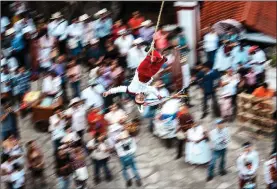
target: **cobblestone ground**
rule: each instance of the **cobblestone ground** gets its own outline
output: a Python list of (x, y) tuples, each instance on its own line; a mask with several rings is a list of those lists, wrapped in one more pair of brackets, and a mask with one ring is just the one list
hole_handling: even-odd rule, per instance
[[(144, 120), (139, 135), (136, 137), (138, 146), (136, 155), (137, 165), (142, 178), (143, 184), (141, 188), (150, 189), (200, 189), (204, 188), (209, 189), (229, 189), (238, 188), (238, 176), (236, 168), (236, 159), (240, 153), (242, 143), (250, 140), (254, 143), (256, 148), (260, 155), (260, 166), (257, 179), (259, 189), (265, 188), (263, 176), (263, 163), (268, 158), (272, 144), (272, 138), (256, 137), (247, 131), (237, 132), (239, 127), (236, 122), (227, 124), (231, 131), (232, 135), (232, 139), (228, 151), (226, 168), (227, 167), (228, 174), (225, 176), (216, 176), (213, 181), (206, 183), (207, 170), (207, 166), (196, 166), (185, 163), (183, 158), (175, 161), (176, 153), (176, 149), (174, 145), (171, 149), (167, 149), (164, 144), (160, 139), (153, 136), (148, 130), (148, 124), (149, 120)], [(31, 114), (19, 121), (22, 139), (23, 144), (32, 139), (36, 139), (44, 154), (46, 163), (46, 168), (45, 172), (47, 184), (35, 186), (33, 180), (28, 176), (26, 189), (42, 188), (53, 189), (57, 188), (57, 179), (54, 168), (55, 164), (53, 156), (53, 149), (49, 133), (43, 133), (35, 131), (31, 118)], [(113, 155), (109, 164), (114, 177), (113, 181), (108, 183), (104, 181), (95, 187), (93, 180), (93, 168), (90, 159), (86, 159), (89, 171), (89, 181), (88, 179), (89, 188), (102, 189), (118, 189), (125, 188), (125, 183), (123, 179), (120, 165), (117, 157)], [(205, 119), (200, 121), (201, 111), (201, 97), (199, 91), (195, 88), (191, 89), (192, 102), (195, 106), (191, 110), (192, 115), (209, 131), (213, 126), (213, 119), (210, 115)], [(85, 87), (87, 79), (86, 71), (84, 68), (84, 74), (82, 82), (83, 87)], [(37, 88), (40, 84), (34, 83), (32, 88)], [(75, 188), (72, 183), (70, 188)], [(136, 188), (134, 185), (132, 188)]]

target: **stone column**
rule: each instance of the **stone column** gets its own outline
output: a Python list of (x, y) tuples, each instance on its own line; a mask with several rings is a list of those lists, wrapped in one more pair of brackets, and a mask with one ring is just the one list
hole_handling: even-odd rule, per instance
[(197, 54), (197, 46), (200, 36), (200, 7), (198, 2), (183, 2), (179, 1), (174, 3), (174, 6), (176, 10), (177, 20), (178, 25), (184, 29), (188, 42), (189, 47), (191, 50), (188, 56), (188, 63), (189, 63), (191, 67), (195, 65), (198, 59)]

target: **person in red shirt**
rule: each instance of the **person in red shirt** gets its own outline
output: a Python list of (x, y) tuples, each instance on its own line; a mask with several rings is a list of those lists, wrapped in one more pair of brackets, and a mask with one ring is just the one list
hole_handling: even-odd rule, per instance
[(127, 26), (124, 24), (123, 23), (121, 19), (119, 20), (117, 20), (113, 26), (112, 31), (112, 37), (113, 41), (117, 39), (119, 37), (118, 32), (121, 30), (127, 30)]
[(100, 111), (98, 108), (94, 108), (90, 110), (87, 116), (87, 118), (89, 125), (89, 132), (91, 135), (95, 135), (97, 133), (106, 133), (107, 129), (108, 123), (104, 118), (104, 116)]
[(129, 27), (134, 31), (132, 33), (136, 39), (137, 38), (139, 37), (139, 29), (141, 26), (142, 22), (146, 21), (145, 20), (143, 16), (141, 16), (139, 11), (136, 11), (132, 13), (132, 17), (128, 22)]

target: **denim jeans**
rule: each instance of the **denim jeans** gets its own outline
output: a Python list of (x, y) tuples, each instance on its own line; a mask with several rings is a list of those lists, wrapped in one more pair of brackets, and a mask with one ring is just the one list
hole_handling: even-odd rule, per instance
[(225, 158), (227, 149), (223, 149), (221, 150), (214, 150), (212, 153), (212, 158), (209, 164), (208, 171), (208, 175), (212, 177), (214, 174), (214, 170), (216, 162), (218, 158), (221, 158), (220, 165), (220, 172), (223, 172), (225, 169)]
[(130, 167), (132, 169), (133, 173), (135, 176), (136, 180), (140, 180), (140, 177), (137, 169), (135, 160), (133, 156), (134, 155), (125, 155), (127, 156), (120, 157), (120, 161), (122, 165), (123, 169), (123, 176), (126, 181), (128, 181), (130, 178), (128, 173), (127, 170)]
[(95, 174), (95, 179), (98, 180), (100, 179), (100, 169), (103, 167), (105, 174), (106, 179), (110, 179), (111, 177), (111, 172), (109, 168), (108, 167), (108, 162), (109, 158), (104, 158), (106, 159), (98, 160), (93, 160), (93, 161), (95, 168), (94, 172)]
[(74, 97), (80, 97), (80, 81), (76, 81), (76, 82), (71, 83), (71, 85), (73, 92)]
[(69, 189), (70, 185), (70, 176), (66, 176), (68, 177), (59, 177), (58, 180), (58, 189)]

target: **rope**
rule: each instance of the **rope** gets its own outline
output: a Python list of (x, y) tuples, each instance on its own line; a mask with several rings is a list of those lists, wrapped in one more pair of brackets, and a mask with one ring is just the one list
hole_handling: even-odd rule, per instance
[[(161, 17), (164, 5), (164, 1), (162, 1), (159, 13), (157, 22), (154, 34), (153, 36), (155, 36), (158, 30), (158, 28), (160, 24)], [(151, 60), (153, 59), (154, 49), (155, 40), (153, 39), (149, 50), (148, 53), (151, 51), (152, 55), (151, 56)]]

